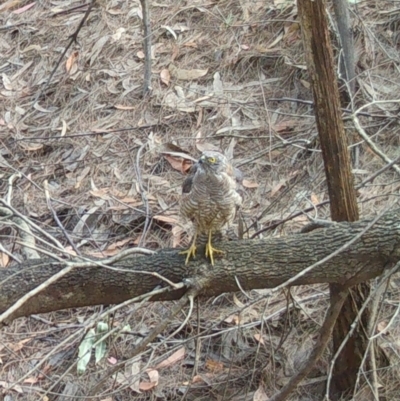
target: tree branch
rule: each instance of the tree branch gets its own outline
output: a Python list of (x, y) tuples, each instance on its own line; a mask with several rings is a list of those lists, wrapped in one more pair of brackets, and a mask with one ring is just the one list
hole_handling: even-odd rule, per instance
[[(240, 291), (237, 284), (238, 279), (243, 290), (274, 288), (295, 276), (311, 265), (333, 253), (360, 234), (360, 238), (342, 252), (298, 278), (292, 285), (298, 285), (320, 283), (337, 283), (347, 286), (354, 285), (379, 275), (387, 268), (400, 259), (400, 228), (399, 223), (400, 209), (383, 215), (367, 232), (361, 234), (375, 219), (371, 218), (352, 223), (333, 223), (331, 227), (316, 230), (311, 233), (264, 240), (231, 241), (217, 245), (226, 252), (225, 257), (217, 260), (214, 269), (203, 259), (198, 259), (185, 266), (183, 256), (178, 254), (178, 250), (168, 249), (162, 250), (152, 255), (134, 256), (117, 262), (111, 266), (99, 266), (99, 261), (93, 261), (93, 265), (87, 262), (71, 270), (54, 282), (49, 279), (65, 269), (65, 264), (46, 259), (30, 261), (18, 266), (0, 270), (0, 314), (16, 303), (25, 294), (34, 290), (48, 279), (52, 283), (37, 292), (25, 303), (8, 316), (8, 322), (17, 317), (69, 308), (103, 304), (117, 304), (149, 292), (155, 288), (168, 286), (160, 276), (175, 283), (187, 280), (199, 280), (206, 276), (210, 283), (199, 294), (208, 298), (226, 292)], [(180, 299), (185, 292), (184, 288), (173, 289), (169, 291), (152, 297), (150, 301), (173, 300)], [(200, 248), (199, 255), (204, 254)]]

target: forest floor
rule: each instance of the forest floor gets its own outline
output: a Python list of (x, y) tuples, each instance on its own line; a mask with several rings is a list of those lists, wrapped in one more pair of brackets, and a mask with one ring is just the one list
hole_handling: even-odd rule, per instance
[[(72, 46), (63, 54), (86, 11), (88, 2), (80, 0), (9, 0), (0, 5), (0, 189), (2, 198), (10, 193), (11, 205), (59, 240), (68, 252), (73, 250), (54, 219), (53, 212), (81, 252), (94, 257), (110, 256), (135, 245), (152, 249), (187, 246), (191, 228), (179, 218), (178, 207), (182, 183), (192, 162), (204, 149), (221, 149), (243, 173), (245, 239), (295, 234), (312, 219), (329, 219), (329, 206), (319, 206), (327, 197), (325, 175), (318, 139), (295, 2), (283, 0), (202, 0), (186, 1), (164, 0), (150, 3), (152, 34), (152, 91), (149, 97), (142, 97), (144, 66), (142, 11), (139, 0), (98, 0)], [(276, 294), (266, 290), (226, 295), (201, 301), (183, 331), (164, 342), (186, 317), (183, 311), (154, 346), (154, 352), (127, 364), (126, 375), (111, 377), (98, 400), (265, 400), (286, 383), (311, 351), (330, 298), (327, 285), (297, 287)], [(65, 400), (84, 395), (107, 367), (124, 359), (136, 342), (166, 315), (172, 303), (154, 303), (119, 309), (109, 323), (116, 327), (131, 325), (127, 333), (109, 338), (107, 357), (96, 366), (93, 361), (82, 375), (76, 373), (77, 350), (83, 335), (73, 335), (103, 309), (99, 307), (63, 311), (19, 319), (0, 333), (0, 387), (9, 400)], [(365, 1), (351, 5), (357, 64), (357, 93), (352, 103), (345, 104), (343, 115), (351, 149), (356, 185), (386, 164), (362, 139), (353, 125), (352, 112), (365, 105), (359, 121), (376, 146), (392, 159), (399, 157), (399, 103), (381, 101), (398, 98), (400, 80), (399, 29), (400, 11), (392, 1)], [(389, 169), (357, 192), (361, 216), (373, 215), (395, 201), (400, 182), (395, 172)], [(387, 400), (398, 400), (399, 351), (399, 323), (394, 323), (378, 344), (390, 361), (390, 367), (379, 371), (380, 394)], [(328, 352), (290, 400), (322, 400), (329, 365)], [(400, 293), (392, 282), (379, 319), (379, 330), (387, 325)], [(1, 245), (16, 256), (21, 253), (13, 227), (0, 225)], [(368, 378), (361, 374), (354, 400), (372, 400)], [(338, 42), (333, 13), (329, 8), (331, 36), (338, 64)], [(199, 327), (211, 329), (198, 342), (193, 339)], [(3, 269), (11, 262), (6, 253), (0, 252)], [(294, 214), (311, 207), (313, 211), (291, 218)], [(263, 300), (253, 305), (252, 298), (265, 294)]]

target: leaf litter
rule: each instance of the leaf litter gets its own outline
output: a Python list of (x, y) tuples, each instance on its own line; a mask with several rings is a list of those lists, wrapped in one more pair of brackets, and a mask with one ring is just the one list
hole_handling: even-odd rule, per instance
[[(190, 228), (179, 217), (180, 187), (190, 167), (204, 150), (220, 149), (243, 171), (243, 214), (248, 236), (313, 204), (313, 218), (329, 219), (329, 209), (317, 207), (327, 196), (312, 107), (301, 100), (313, 101), (293, 1), (237, 1), (213, 2), (201, 0), (187, 6), (171, 0), (151, 3), (153, 91), (149, 99), (141, 99), (143, 75), (142, 13), (140, 1), (124, 2), (117, 0), (98, 2), (49, 83), (49, 76), (88, 6), (81, 0), (42, 2), (9, 0), (0, 5), (0, 27), (1, 81), (0, 85), (1, 191), (7, 193), (7, 180), (16, 170), (24, 174), (13, 190), (12, 205), (51, 232), (72, 252), (49, 210), (42, 189), (48, 179), (53, 207), (64, 228), (83, 253), (104, 258), (141, 242), (147, 206), (154, 217), (141, 245), (154, 249), (186, 246), (191, 235)], [(250, 300), (242, 293), (215, 300), (201, 300), (200, 327), (192, 317), (182, 332), (173, 339), (180, 347), (173, 352), (173, 341), (142, 360), (140, 378), (127, 382), (121, 379), (120, 400), (147, 399), (139, 392), (153, 392), (159, 397), (173, 394), (182, 387), (217, 400), (223, 393), (218, 383), (229, 379), (229, 397), (238, 391), (261, 400), (276, 390), (276, 381), (285, 382), (285, 371), (291, 374), (307, 355), (327, 304), (326, 288), (305, 286), (291, 289), (298, 305), (288, 307), (281, 293), (239, 312)], [(3, 392), (21, 393), (22, 400), (33, 400), (40, 393), (33, 387), (29, 392), (22, 382), (12, 386), (38, 362), (28, 362), (39, 349), (43, 357), (93, 315), (93, 307), (71, 311), (59, 311), (42, 317), (20, 318), (0, 333), (0, 359), (5, 368), (0, 375)], [(364, 34), (356, 38), (359, 92), (355, 104), (398, 97), (398, 69), (389, 67), (397, 53), (395, 33), (386, 12), (400, 13), (388, 2), (365, 1), (353, 9), (365, 25), (357, 27)], [(389, 119), (396, 110), (391, 104), (378, 104), (367, 107), (370, 114), (387, 114), (387, 118), (360, 117), (363, 125), (372, 124), (370, 130), (385, 153), (394, 158), (398, 151), (399, 128)], [(390, 170), (358, 192), (364, 216), (385, 206), (385, 197), (397, 191), (396, 178)], [(116, 320), (123, 322), (127, 315), (134, 333), (145, 333), (165, 315), (169, 303), (149, 304), (132, 312), (128, 307), (117, 312)], [(69, 367), (68, 355), (79, 347), (78, 340), (63, 347), (60, 362), (38, 380), (38, 375), (27, 376), (25, 384), (47, 389)], [(362, 142), (354, 174), (357, 183), (383, 165)], [(113, 340), (115, 355), (106, 360), (118, 363), (138, 339), (133, 333)], [(308, 222), (302, 215), (259, 237), (294, 234)], [(83, 395), (95, 378), (96, 367), (89, 365), (86, 374), (74, 378)], [(397, 348), (398, 326), (392, 326), (383, 349)], [(12, 237), (1, 244), (17, 256), (22, 250)], [(196, 346), (192, 337), (197, 330), (210, 329)], [(288, 318), (299, 330), (293, 335), (286, 335)], [(361, 142), (346, 121), (351, 143)], [(397, 372), (398, 358), (392, 351), (390, 355), (393, 372)], [(326, 359), (313, 372), (323, 376), (326, 372)], [(2, 251), (2, 269), (9, 265), (9, 256)], [(143, 204), (142, 188), (146, 190), (148, 205)], [(175, 320), (170, 327), (179, 327), (181, 320)], [(387, 385), (386, 391), (395, 391), (395, 385)], [(314, 296), (312, 309), (306, 300)], [(261, 290), (250, 292), (250, 296), (258, 296)], [(287, 339), (279, 348), (281, 335)], [(269, 99), (293, 99), (287, 102)], [(146, 364), (155, 368), (145, 370)]]

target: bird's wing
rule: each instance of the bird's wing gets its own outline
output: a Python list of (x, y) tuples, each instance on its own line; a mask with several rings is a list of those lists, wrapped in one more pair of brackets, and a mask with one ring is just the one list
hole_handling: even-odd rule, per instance
[(198, 163), (194, 163), (191, 168), (190, 168), (187, 176), (182, 185), (182, 194), (187, 194), (191, 192), (193, 181), (194, 176), (198, 168)]
[(241, 185), (243, 180), (243, 173), (238, 168), (234, 167), (230, 164), (228, 164), (226, 170), (227, 174), (236, 181), (237, 184)]

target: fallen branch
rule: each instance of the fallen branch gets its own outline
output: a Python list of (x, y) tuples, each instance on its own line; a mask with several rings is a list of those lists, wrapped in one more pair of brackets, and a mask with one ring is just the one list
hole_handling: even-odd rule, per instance
[[(8, 322), (17, 317), (75, 307), (104, 304), (117, 304), (150, 292), (155, 288), (168, 286), (168, 281), (175, 283), (206, 277), (210, 284), (203, 288), (199, 295), (210, 297), (226, 292), (240, 291), (237, 281), (244, 290), (278, 287), (314, 264), (314, 268), (299, 276), (291, 285), (323, 283), (335, 283), (347, 286), (354, 285), (377, 276), (390, 267), (400, 259), (400, 209), (384, 215), (376, 222), (371, 218), (352, 223), (333, 223), (331, 227), (315, 230), (310, 233), (263, 240), (232, 241), (217, 245), (226, 252), (225, 257), (217, 260), (214, 269), (202, 257), (192, 262), (186, 268), (183, 256), (175, 249), (162, 250), (152, 255), (133, 256), (107, 265), (98, 260), (84, 263), (78, 261), (58, 262), (47, 259), (28, 261), (18, 266), (0, 270), (0, 314), (16, 303), (26, 294), (33, 291), (29, 300), (6, 317)], [(186, 291), (181, 288), (169, 291), (152, 297), (150, 301), (173, 300), (180, 299)], [(65, 274), (66, 263), (75, 263), (75, 267)], [(338, 254), (333, 254), (350, 242), (355, 242)], [(62, 272), (63, 276), (54, 281), (50, 278)], [(39, 292), (34, 291), (46, 281), (50, 285), (43, 286)], [(315, 263), (326, 258), (324, 263)], [(199, 255), (203, 254), (199, 248)]]

